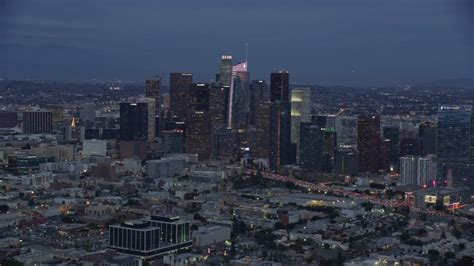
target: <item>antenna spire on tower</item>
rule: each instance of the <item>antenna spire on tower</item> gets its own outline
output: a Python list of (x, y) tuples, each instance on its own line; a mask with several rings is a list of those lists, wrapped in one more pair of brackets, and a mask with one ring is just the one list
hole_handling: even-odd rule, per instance
[(246, 41), (245, 46), (245, 61), (247, 64), (248, 58), (248, 44)]

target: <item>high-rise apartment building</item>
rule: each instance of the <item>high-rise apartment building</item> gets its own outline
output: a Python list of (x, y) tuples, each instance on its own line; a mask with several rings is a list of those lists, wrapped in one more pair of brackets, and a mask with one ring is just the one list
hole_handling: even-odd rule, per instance
[(435, 158), (433, 155), (430, 155), (426, 157), (409, 156), (405, 156), (400, 158), (400, 174), (402, 182), (406, 184), (422, 186), (426, 187), (431, 185), (436, 178), (436, 174), (437, 170)]

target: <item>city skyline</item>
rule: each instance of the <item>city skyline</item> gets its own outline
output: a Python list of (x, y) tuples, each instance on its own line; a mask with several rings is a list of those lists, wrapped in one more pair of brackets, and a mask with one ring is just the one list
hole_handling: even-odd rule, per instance
[(474, 16), (474, 0), (199, 0), (0, 0), (0, 266), (66, 266), (89, 265), (131, 266), (283, 266), (288, 265), (341, 266), (474, 266)]
[[(428, 82), (440, 79), (474, 78), (474, 41), (471, 28), (473, 6), (466, 0), (444, 1), (398, 1), (396, 5), (382, 1), (364, 0), (356, 5), (344, 0), (332, 1), (320, 0), (309, 3), (299, 1), (289, 4), (283, 1), (260, 1), (256, 3), (245, 0), (239, 5), (208, 0), (197, 3), (189, 1), (165, 1), (158, 3), (145, 0), (131, 6), (126, 2), (91, 1), (71, 2), (66, 6), (62, 1), (49, 0), (39, 3), (35, 1), (2, 2), (0, 21), (1, 49), (0, 78), (69, 81), (140, 80), (144, 77), (157, 74), (166, 77), (169, 72), (193, 72), (196, 80), (207, 81), (212, 79), (220, 54), (233, 54), (235, 59), (245, 59), (245, 44), (248, 43), (249, 70), (254, 78), (262, 78), (279, 69), (289, 69), (295, 83), (305, 84), (364, 86), (388, 86)], [(63, 6), (62, 14), (50, 11)], [(215, 21), (227, 21), (229, 26), (225, 27)]]

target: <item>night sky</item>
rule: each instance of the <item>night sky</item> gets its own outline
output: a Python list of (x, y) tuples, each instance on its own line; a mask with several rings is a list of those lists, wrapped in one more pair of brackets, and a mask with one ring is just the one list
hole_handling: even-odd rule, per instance
[(0, 79), (33, 79), (67, 81), (114, 80), (140, 80), (155, 74), (168, 78), (169, 72), (178, 71), (194, 72), (196, 81), (210, 81), (217, 71), (220, 55), (224, 53), (232, 54), (236, 60), (244, 60), (246, 41), (249, 48), (249, 67), (253, 79), (268, 79), (272, 70), (289, 69), (292, 83), (333, 85), (374, 86), (408, 84), (451, 78), (474, 78), (474, 0), (217, 0), (0, 0)]

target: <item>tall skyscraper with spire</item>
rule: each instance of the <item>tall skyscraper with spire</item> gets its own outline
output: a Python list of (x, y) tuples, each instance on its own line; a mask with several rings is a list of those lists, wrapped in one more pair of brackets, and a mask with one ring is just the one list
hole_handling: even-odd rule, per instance
[(250, 83), (249, 85), (250, 75), (248, 71), (248, 66), (247, 62), (242, 62), (232, 67), (232, 84), (230, 90), (229, 116), (228, 123), (228, 127), (239, 129), (245, 129), (248, 123), (250, 110), (250, 96), (249, 91)]

